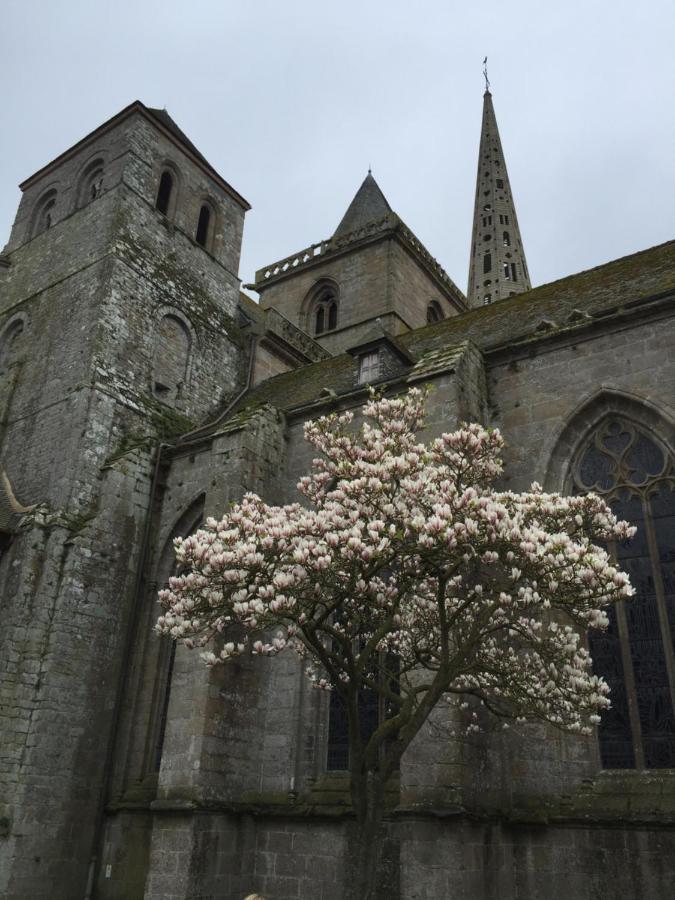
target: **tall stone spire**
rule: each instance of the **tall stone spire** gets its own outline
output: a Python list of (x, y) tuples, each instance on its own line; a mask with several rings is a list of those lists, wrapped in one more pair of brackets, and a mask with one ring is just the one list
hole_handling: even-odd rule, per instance
[(490, 91), (487, 86), (484, 96), (483, 112), (476, 189), (467, 301), (470, 307), (474, 308), (530, 289), (531, 285), (510, 185)]

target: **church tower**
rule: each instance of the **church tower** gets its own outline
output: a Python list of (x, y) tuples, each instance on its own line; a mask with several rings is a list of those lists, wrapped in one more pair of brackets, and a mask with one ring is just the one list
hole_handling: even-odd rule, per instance
[(531, 285), (514, 202), (499, 134), (490, 89), (486, 76), (476, 188), (467, 300), (471, 309), (530, 289)]

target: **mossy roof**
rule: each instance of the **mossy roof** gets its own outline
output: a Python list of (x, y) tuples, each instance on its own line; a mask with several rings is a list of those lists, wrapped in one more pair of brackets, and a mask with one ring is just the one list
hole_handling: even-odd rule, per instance
[[(606, 314), (614, 309), (642, 302), (652, 297), (675, 290), (675, 240), (637, 253), (494, 303), (399, 336), (398, 340), (412, 357), (421, 362), (427, 353), (431, 364), (440, 349), (454, 347), (469, 339), (484, 351), (526, 340), (549, 336), (556, 331)], [(236, 410), (270, 404), (282, 410), (289, 410), (318, 400), (328, 390), (340, 395), (356, 388), (356, 360), (346, 353), (273, 377), (252, 388), (237, 404)]]

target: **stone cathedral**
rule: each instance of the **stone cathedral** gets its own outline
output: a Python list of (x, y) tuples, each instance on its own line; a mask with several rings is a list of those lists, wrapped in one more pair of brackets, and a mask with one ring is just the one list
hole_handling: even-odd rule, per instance
[(382, 900), (612, 900), (660, 900), (674, 895), (675, 869), (675, 242), (658, 246), (533, 289), (490, 93), (485, 91), (466, 296), (395, 212), (369, 172), (331, 237), (256, 271), (257, 303), (240, 291), (238, 268), (246, 201), (210, 164), (166, 112), (134, 102), (27, 179), (9, 241), (0, 256), (0, 558), (2, 701), (0, 823), (0, 896), (13, 900), (238, 900), (256, 890), (270, 900), (340, 900), (350, 819), (344, 722), (326, 694), (311, 690), (295, 657), (251, 658), (207, 671), (197, 655), (154, 634), (158, 590), (174, 570), (172, 543), (252, 489), (271, 502), (290, 502), (311, 458), (302, 436), (303, 421), (333, 410), (360, 407), (371, 383), (394, 394), (416, 384), (433, 384), (426, 438), (471, 420), (500, 427), (507, 440), (505, 485), (521, 491), (535, 479), (552, 491), (598, 491), (639, 528), (635, 540), (612, 549), (638, 589), (635, 599), (614, 611), (608, 632), (592, 640), (595, 665), (611, 684), (613, 706), (592, 738), (571, 737), (538, 725), (453, 738), (441, 709), (405, 756), (393, 792), (380, 879)]

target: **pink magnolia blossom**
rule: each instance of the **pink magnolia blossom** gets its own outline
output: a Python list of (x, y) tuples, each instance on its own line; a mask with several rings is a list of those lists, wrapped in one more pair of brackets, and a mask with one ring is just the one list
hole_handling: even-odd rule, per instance
[(607, 605), (633, 595), (627, 576), (616, 568), (607, 552), (596, 544), (631, 538), (634, 529), (617, 520), (597, 495), (570, 497), (546, 493), (536, 484), (521, 494), (493, 487), (502, 470), (500, 433), (472, 423), (425, 444), (416, 438), (423, 421), (426, 393), (415, 389), (396, 398), (374, 397), (364, 406), (365, 422), (354, 432), (351, 412), (307, 422), (304, 436), (318, 452), (312, 472), (297, 485), (305, 503), (273, 507), (251, 493), (220, 520), (211, 519), (191, 537), (176, 540), (176, 556), (182, 570), (159, 595), (166, 612), (157, 620), (157, 631), (201, 649), (208, 666), (245, 654), (272, 656), (290, 650), (302, 655), (314, 684), (339, 691), (349, 709), (362, 689), (378, 690), (385, 698), (390, 716), (362, 748), (353, 734), (351, 750), (364, 770), (380, 765), (387, 746), (386, 778), (435, 705), (443, 696), (460, 704), (473, 695), (495, 714), (518, 720), (537, 718), (571, 732), (588, 732), (609, 703), (607, 684), (594, 674), (583, 636), (590, 629), (607, 628)]

